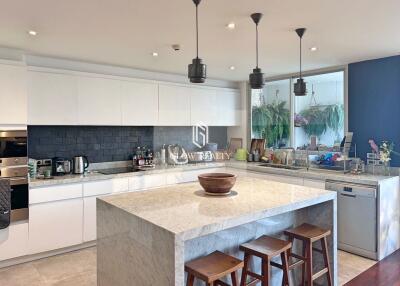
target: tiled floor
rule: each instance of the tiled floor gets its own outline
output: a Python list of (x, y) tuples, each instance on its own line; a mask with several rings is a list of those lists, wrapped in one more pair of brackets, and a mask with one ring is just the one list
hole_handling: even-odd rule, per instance
[[(44, 259), (3, 269), (0, 269), (0, 285), (13, 286), (92, 286), (96, 286), (96, 247), (90, 248)], [(339, 285), (342, 285), (368, 268), (376, 263), (374, 261), (362, 258), (345, 252), (338, 251), (339, 267)]]

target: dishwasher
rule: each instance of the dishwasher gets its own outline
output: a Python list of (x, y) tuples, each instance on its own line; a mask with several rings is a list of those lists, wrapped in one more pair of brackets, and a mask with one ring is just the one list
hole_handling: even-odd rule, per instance
[(326, 190), (337, 191), (337, 218), (338, 240), (338, 248), (342, 250), (373, 259), (377, 259), (377, 187), (373, 186), (349, 183), (338, 181), (326, 180)]

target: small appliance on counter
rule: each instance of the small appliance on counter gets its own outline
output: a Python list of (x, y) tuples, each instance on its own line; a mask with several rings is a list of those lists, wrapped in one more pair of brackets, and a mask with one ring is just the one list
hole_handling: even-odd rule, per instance
[(132, 164), (135, 169), (140, 170), (152, 169), (155, 168), (153, 152), (145, 147), (137, 147), (135, 153), (132, 157)]
[(175, 144), (177, 145), (169, 145), (168, 148), (168, 158), (167, 160), (169, 165), (183, 165), (188, 163), (188, 157), (187, 153), (183, 147), (179, 145)]
[(89, 161), (87, 157), (85, 156), (75, 156), (72, 161), (73, 163), (73, 173), (76, 174), (84, 174), (87, 170), (89, 166)]
[(52, 160), (52, 174), (55, 176), (64, 176), (62, 175), (70, 174), (72, 170), (71, 166), (72, 164), (70, 160), (63, 158), (58, 157), (54, 157)]
[(46, 173), (50, 172), (51, 174), (52, 170), (52, 159), (41, 159), (36, 161), (37, 167), (37, 176), (42, 176)]

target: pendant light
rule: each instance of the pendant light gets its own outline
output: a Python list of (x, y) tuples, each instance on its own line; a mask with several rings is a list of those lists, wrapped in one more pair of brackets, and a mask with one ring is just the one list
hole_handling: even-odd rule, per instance
[(202, 58), (201, 60), (198, 56), (198, 49), (199, 51), (198, 44), (198, 5), (200, 4), (201, 0), (193, 0), (194, 3), (196, 7), (196, 58), (193, 59), (191, 64), (188, 65), (188, 77), (192, 83), (204, 83), (206, 78), (206, 65), (202, 63)]
[(264, 85), (264, 75), (261, 70), (258, 66), (258, 25), (263, 15), (262, 13), (254, 13), (250, 16), (256, 25), (256, 68), (252, 70), (254, 71), (249, 76), (249, 80), (251, 89), (262, 89)]
[(299, 28), (295, 30), (300, 39), (300, 72), (299, 77), (294, 85), (294, 92), (296, 96), (303, 96), (307, 95), (307, 92), (306, 83), (302, 77), (302, 38), (306, 30), (305, 28)]

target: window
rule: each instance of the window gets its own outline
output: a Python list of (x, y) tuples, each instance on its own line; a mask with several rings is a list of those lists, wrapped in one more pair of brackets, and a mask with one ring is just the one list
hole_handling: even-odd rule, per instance
[(290, 133), (291, 125), (290, 120), (291, 116), (290, 107), (290, 96), (291, 92), (290, 85), (290, 79), (271, 82), (267, 82), (263, 90), (252, 90), (251, 98), (252, 118), (252, 138), (264, 138), (268, 147), (284, 147), (290, 146)]
[(310, 141), (316, 140), (318, 145), (330, 147), (339, 144), (344, 136), (344, 71), (333, 72), (303, 77), (307, 83), (308, 92), (306, 97), (294, 96), (293, 91), (293, 84), (298, 78), (289, 78), (281, 80), (268, 82), (262, 90), (251, 90), (251, 114), (252, 138), (265, 138), (268, 147), (293, 147), (297, 149), (303, 149), (310, 145)]

